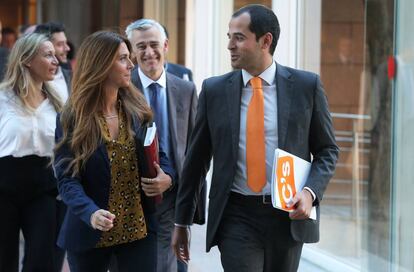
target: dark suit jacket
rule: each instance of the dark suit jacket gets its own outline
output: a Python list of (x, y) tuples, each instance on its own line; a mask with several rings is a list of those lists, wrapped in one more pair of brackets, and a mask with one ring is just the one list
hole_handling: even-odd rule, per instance
[(71, 83), (72, 75), (72, 71), (64, 68), (62, 66), (62, 71), (65, 81), (67, 85), (69, 94), (70, 94), (71, 90)]
[(1, 47), (0, 48), (0, 82), (2, 81), (6, 72), (7, 64), (8, 60), (9, 50), (5, 48)]
[[(200, 224), (204, 224), (205, 222), (206, 199), (206, 195), (207, 187), (205, 179), (203, 182), (204, 185), (200, 188), (200, 191), (198, 196), (197, 207), (194, 215), (194, 219), (193, 223)], [(189, 81), (193, 81), (193, 78), (192, 71), (184, 66), (178, 64), (170, 63), (167, 62), (165, 66), (167, 72), (174, 74), (174, 75), (183, 79), (187, 79), (187, 77)]]
[(167, 62), (165, 66), (167, 72), (168, 72), (182, 79), (186, 79), (185, 76), (186, 74), (187, 76), (189, 81), (193, 81), (193, 78), (192, 71), (184, 66), (177, 64)]
[[(100, 238), (101, 232), (92, 228), (90, 224), (90, 217), (97, 209), (108, 209), (108, 204), (109, 192), (111, 181), (111, 174), (110, 165), (105, 145), (102, 143), (87, 161), (85, 167), (77, 177), (73, 177), (69, 174), (64, 173), (68, 163), (65, 159), (73, 157), (72, 153), (67, 145), (66, 145), (55, 151), (54, 169), (58, 182), (58, 189), (61, 196), (68, 209), (58, 237), (57, 244), (62, 248), (73, 251), (83, 251), (94, 247)], [(139, 166), (139, 173), (142, 173), (144, 159), (143, 154), (143, 143), (147, 125), (139, 123), (134, 117), (133, 128), (135, 135), (135, 141)], [(175, 177), (175, 172), (167, 158), (164, 152), (160, 149), (160, 165), (163, 170), (172, 177)], [(141, 194), (145, 216), (147, 220), (151, 215), (151, 200), (147, 198), (144, 194)], [(60, 115), (58, 115), (55, 136), (56, 143), (60, 140), (63, 134), (60, 119)]]
[[(207, 250), (217, 244), (216, 233), (229, 197), (234, 179), (238, 156), (241, 92), (243, 83), (241, 70), (237, 70), (221, 76), (210, 78), (204, 81), (200, 96), (195, 126), (184, 166), (176, 204), (176, 223), (183, 224), (189, 224), (195, 209), (194, 197), (200, 185), (195, 181), (200, 180), (200, 176), (205, 174), (206, 167), (213, 156), (213, 172), (210, 193), (207, 233)], [(319, 238), (319, 205), (326, 187), (333, 174), (338, 154), (338, 148), (335, 142), (331, 119), (326, 98), (319, 77), (315, 74), (277, 65), (276, 77), (278, 134), (279, 147), (304, 159), (310, 161), (312, 153), (313, 159), (310, 175), (305, 185), (314, 191), (316, 195), (315, 205), (317, 205), (318, 220), (293, 220), (291, 226), (291, 232), (294, 239), (303, 242), (316, 242)]]
[[(167, 89), (166, 87), (167, 95), (168, 112), (169, 120), (169, 129), (171, 140), (171, 146), (174, 156), (173, 160), (176, 172), (178, 175), (177, 182), (179, 182), (185, 154), (194, 125), (198, 99), (195, 85), (191, 82), (183, 80), (169, 73), (166, 73)], [(163, 193), (163, 201), (157, 208), (160, 213), (175, 206), (176, 195), (178, 186), (174, 183), (172, 188)], [(200, 199), (198, 202), (199, 207), (197, 215), (194, 219), (194, 222), (198, 224), (203, 224), (205, 221), (205, 197), (197, 195)], [(142, 84), (138, 74), (138, 65), (132, 71), (132, 75), (131, 80), (136, 87), (142, 92), (143, 92)]]

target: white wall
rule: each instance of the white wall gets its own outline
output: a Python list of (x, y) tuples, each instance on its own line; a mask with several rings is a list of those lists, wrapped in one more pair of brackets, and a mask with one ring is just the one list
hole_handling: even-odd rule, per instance
[(273, 0), (273, 9), (278, 18), (281, 30), (279, 41), (276, 49), (275, 56), (276, 61), (281, 64), (300, 69), (312, 71), (319, 74), (320, 70), (320, 57), (321, 25), (321, 0)]
[(293, 67), (297, 67), (297, 49), (298, 45), (297, 30), (297, 18), (298, 0), (273, 0), (273, 10), (277, 16), (280, 24), (281, 31), (277, 47), (275, 53), (274, 57), (277, 62), (283, 65)]
[(233, 0), (187, 0), (187, 12), (186, 16), (187, 20), (186, 33), (186, 65), (193, 70), (195, 82), (199, 92), (204, 79), (215, 75), (219, 75), (231, 71), (230, 58), (227, 48), (227, 39), (228, 23), (233, 11)]

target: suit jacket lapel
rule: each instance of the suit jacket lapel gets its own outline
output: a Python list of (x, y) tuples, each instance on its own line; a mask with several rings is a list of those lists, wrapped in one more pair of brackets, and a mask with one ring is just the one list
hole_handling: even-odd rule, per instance
[(288, 123), (290, 111), (290, 106), (293, 94), (292, 89), (292, 84), (291, 75), (289, 71), (283, 66), (277, 63), (276, 77), (277, 93), (277, 110), (278, 132), (278, 145), (282, 150), (285, 146), (286, 136), (287, 135)]
[(239, 139), (240, 127), (240, 116), (241, 94), (243, 85), (242, 82), (242, 78), (241, 71), (236, 71), (233, 75), (229, 80), (226, 85), (224, 90), (226, 94), (228, 108), (229, 110), (229, 117), (231, 126), (232, 146), (233, 156), (237, 162), (238, 150)]
[(167, 96), (168, 112), (169, 129), (171, 140), (171, 147), (175, 155), (176, 154), (177, 140), (177, 124), (176, 122), (182, 121), (177, 118), (177, 111), (182, 110), (182, 106), (180, 101), (176, 101), (180, 96), (179, 90), (171, 77), (170, 77), (167, 72), (166, 77), (167, 85), (166, 92)]
[(140, 90), (142, 94), (144, 94), (141, 80), (140, 79), (138, 73), (138, 66), (135, 66), (133, 70), (131, 72), (131, 80), (134, 85)]
[(67, 84), (68, 92), (70, 95), (71, 89), (71, 78), (72, 72), (69, 70), (62, 68), (60, 69), (62, 69), (62, 73), (64, 77), (66, 84)]

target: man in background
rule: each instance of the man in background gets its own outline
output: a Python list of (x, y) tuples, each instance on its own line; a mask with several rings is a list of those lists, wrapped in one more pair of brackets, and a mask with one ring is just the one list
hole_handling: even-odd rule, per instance
[(9, 50), (13, 47), (17, 39), (17, 35), (16, 31), (12, 28), (8, 27), (4, 27), (2, 30), (2, 37), (1, 46), (8, 49)]
[(59, 66), (56, 73), (54, 80), (49, 82), (55, 89), (58, 93), (61, 98), (64, 104), (68, 98), (70, 90), (70, 84), (72, 75), (68, 65), (68, 60), (67, 56), (70, 49), (67, 43), (67, 38), (65, 33), (65, 29), (63, 24), (56, 22), (48, 22), (48, 23), (37, 25), (35, 31), (37, 33), (41, 33), (45, 34), (50, 37), (50, 39), (54, 47), (56, 56), (59, 62)]
[[(164, 64), (166, 71), (177, 76), (178, 77), (184, 79), (184, 80), (193, 81), (193, 77), (192, 72), (191, 70), (182, 65), (177, 64), (169, 62), (168, 62), (166, 58), (165, 59), (165, 64)], [(169, 39), (169, 35), (168, 31), (165, 26), (162, 25), (163, 28), (165, 32), (166, 38)]]

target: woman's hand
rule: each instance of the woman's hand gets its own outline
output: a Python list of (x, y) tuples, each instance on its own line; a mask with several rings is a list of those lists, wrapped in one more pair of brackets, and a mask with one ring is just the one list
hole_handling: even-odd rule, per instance
[(157, 176), (154, 178), (141, 178), (142, 189), (147, 196), (151, 197), (162, 194), (164, 192), (172, 186), (172, 180), (170, 176), (166, 174), (165, 173), (158, 164), (154, 162), (154, 166), (155, 166), (157, 172)]
[(102, 231), (109, 231), (112, 227), (113, 229), (113, 220), (115, 219), (115, 215), (106, 210), (102, 209), (96, 211), (91, 215), (91, 219), (90, 219), (92, 227), (95, 229)]

